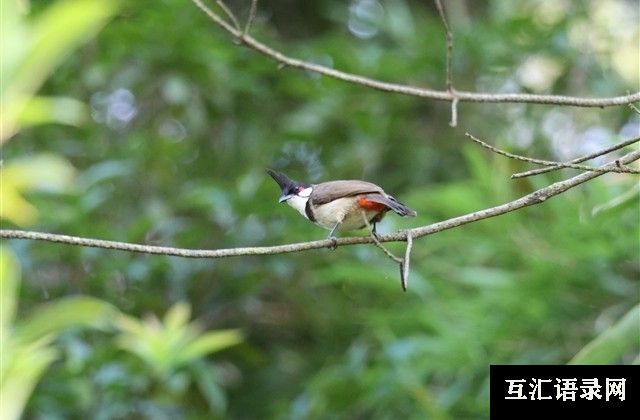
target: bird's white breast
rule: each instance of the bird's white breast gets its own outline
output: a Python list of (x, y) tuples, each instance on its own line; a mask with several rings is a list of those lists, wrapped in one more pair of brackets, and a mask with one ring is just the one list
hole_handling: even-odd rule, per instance
[[(357, 197), (346, 197), (339, 198), (328, 203), (322, 204), (313, 208), (313, 214), (316, 224), (326, 229), (332, 230), (339, 222), (338, 230), (342, 231), (359, 229), (365, 226), (362, 213), (364, 212), (366, 217), (369, 221), (380, 212), (373, 210), (364, 210), (358, 204)], [(286, 203), (295, 209), (307, 219), (306, 206), (312, 191), (310, 187), (291, 197)]]
[(311, 187), (302, 190), (298, 195), (295, 195), (288, 200), (287, 199), (287, 204), (294, 208), (299, 212), (306, 218), (308, 218), (305, 210), (307, 202), (312, 191)]
[(365, 224), (362, 213), (364, 211), (366, 219), (370, 220), (379, 212), (371, 210), (364, 210), (358, 205), (356, 197), (344, 197), (316, 207), (313, 209), (314, 216), (318, 225), (326, 229), (332, 229), (336, 224), (340, 222), (339, 231), (361, 229)]

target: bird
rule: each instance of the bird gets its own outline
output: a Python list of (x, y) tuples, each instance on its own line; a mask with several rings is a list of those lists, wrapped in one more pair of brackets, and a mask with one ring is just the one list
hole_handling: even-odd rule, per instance
[(292, 180), (283, 173), (267, 168), (266, 172), (276, 181), (281, 190), (280, 203), (286, 203), (297, 211), (308, 220), (323, 228), (330, 230), (327, 239), (333, 239), (335, 250), (336, 232), (360, 229), (372, 225), (371, 233), (377, 237), (376, 228), (376, 223), (380, 222), (385, 215), (390, 210), (404, 217), (415, 217), (417, 213), (385, 192), (379, 185), (360, 180), (338, 180), (312, 184)]

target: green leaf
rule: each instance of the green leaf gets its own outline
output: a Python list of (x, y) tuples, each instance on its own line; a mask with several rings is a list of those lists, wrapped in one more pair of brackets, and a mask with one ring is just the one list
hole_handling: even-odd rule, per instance
[(58, 156), (50, 154), (40, 154), (21, 159), (16, 159), (8, 162), (0, 168), (0, 176), (2, 180), (2, 187), (0, 191), (0, 199), (3, 204), (0, 208), (0, 218), (7, 219), (18, 225), (23, 226), (33, 224), (37, 219), (37, 209), (22, 197), (23, 192), (35, 190), (44, 190), (56, 192), (68, 190), (74, 182), (75, 170), (68, 161)]
[(40, 377), (57, 356), (57, 352), (49, 346), (50, 338), (46, 337), (40, 340), (20, 345), (12, 340), (2, 342), (3, 351), (1, 352), (2, 366), (0, 380), (1, 384), (0, 389), (0, 417), (4, 420), (15, 420), (19, 419), (26, 403)]
[(169, 330), (178, 330), (185, 326), (188, 322), (190, 317), (191, 312), (190, 305), (185, 302), (178, 302), (169, 309), (165, 315), (164, 321), (165, 327)]
[(89, 111), (87, 106), (82, 102), (72, 98), (64, 97), (46, 97), (38, 96), (31, 99), (26, 105), (19, 117), (19, 122), (23, 127), (49, 123), (57, 123), (75, 126), (79, 126), (88, 120)]
[(15, 337), (23, 342), (39, 339), (48, 334), (57, 333), (66, 328), (75, 326), (90, 327), (101, 329), (107, 328), (119, 312), (116, 308), (102, 300), (88, 297), (69, 297), (45, 305), (27, 318), (17, 324)]
[(105, 0), (68, 0), (56, 2), (50, 6), (29, 25), (16, 8), (3, 7), (3, 11), (10, 15), (9, 21), (13, 20), (13, 24), (2, 28), (2, 63), (3, 79), (0, 92), (2, 104), (9, 104), (0, 116), (0, 143), (7, 139), (19, 129), (19, 119), (31, 98), (63, 58), (72, 50), (95, 34), (116, 10), (116, 2)]
[(0, 245), (0, 340), (4, 340), (10, 333), (10, 329), (14, 319), (17, 305), (17, 295), (19, 286), (20, 272), (20, 267), (16, 258), (12, 251), (5, 247)]
[(180, 361), (186, 362), (223, 349), (240, 343), (244, 339), (240, 331), (235, 329), (233, 330), (226, 330), (207, 332), (191, 342), (179, 353), (178, 357)]
[(196, 379), (196, 382), (200, 390), (207, 401), (210, 409), (215, 413), (222, 413), (226, 410), (227, 404), (227, 400), (224, 391), (218, 383), (217, 375), (214, 367), (202, 360), (198, 360), (192, 365), (190, 369)]
[(568, 364), (602, 364), (611, 363), (618, 359), (634, 346), (638, 347), (640, 340), (640, 303), (630, 310), (627, 314), (584, 347)]
[(124, 315), (118, 316), (116, 325), (122, 330), (117, 340), (120, 347), (138, 356), (159, 372), (164, 375), (181, 366), (192, 362), (208, 354), (236, 344), (242, 341), (242, 336), (238, 330), (212, 331), (200, 335), (200, 327), (195, 323), (188, 323), (190, 312), (190, 305), (185, 302), (178, 302), (168, 310), (162, 323), (154, 316), (149, 317), (143, 321)]

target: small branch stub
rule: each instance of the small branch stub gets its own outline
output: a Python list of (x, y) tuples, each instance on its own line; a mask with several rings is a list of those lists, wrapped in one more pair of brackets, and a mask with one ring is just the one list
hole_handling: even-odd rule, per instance
[(401, 264), (400, 264), (401, 284), (403, 291), (406, 292), (408, 287), (408, 281), (410, 269), (410, 260), (413, 243), (413, 238), (411, 232), (407, 231), (406, 236), (406, 240), (407, 244), (406, 246), (404, 258)]

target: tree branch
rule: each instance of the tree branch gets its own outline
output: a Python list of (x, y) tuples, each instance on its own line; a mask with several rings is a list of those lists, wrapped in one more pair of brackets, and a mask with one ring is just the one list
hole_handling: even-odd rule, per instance
[(454, 92), (453, 82), (452, 65), (453, 41), (453, 36), (448, 24), (444, 10), (441, 0), (435, 0), (435, 4), (441, 19), (444, 28), (446, 41), (446, 82), (447, 90), (452, 93)]
[(257, 10), (257, 4), (258, 0), (252, 0), (251, 3), (249, 14), (244, 30), (243, 35), (243, 37), (247, 35), (248, 34), (253, 23), (255, 19)]
[(435, 0), (435, 4), (441, 19), (445, 33), (446, 45), (446, 86), (449, 93), (453, 95), (453, 99), (451, 102), (451, 119), (449, 124), (452, 128), (457, 126), (458, 104), (459, 100), (456, 94), (453, 84), (452, 56), (453, 54), (453, 35), (450, 29), (441, 0)]
[(411, 233), (405, 230), (407, 245), (404, 258), (397, 257), (383, 245), (378, 239), (368, 220), (364, 211), (363, 210), (362, 215), (364, 222), (370, 233), (370, 236), (373, 240), (374, 244), (384, 252), (390, 259), (398, 264), (400, 272), (400, 280), (402, 289), (406, 292), (408, 280), (410, 259), (410, 254), (413, 243)]
[[(574, 159), (568, 162), (570, 164), (574, 164), (582, 162), (596, 158), (604, 155), (616, 150), (618, 150), (637, 142), (640, 141), (640, 137), (636, 137), (636, 138), (624, 141), (620, 143), (614, 145), (610, 147), (585, 156)], [(521, 178), (540, 174), (552, 171), (560, 168), (563, 166), (556, 166), (552, 167), (546, 167), (528, 171), (524, 172), (516, 173), (511, 176), (512, 179)]]
[(497, 154), (513, 159), (533, 163), (539, 165), (550, 167), (550, 170), (562, 168), (569, 168), (587, 171), (602, 172), (612, 172), (621, 173), (640, 174), (640, 170), (623, 167), (616, 161), (612, 167), (604, 170), (603, 167), (595, 167), (584, 165), (579, 165), (571, 163), (567, 163), (537, 159), (514, 154), (505, 151), (497, 148), (475, 137), (469, 133), (465, 133), (466, 136), (483, 147)]
[(331, 68), (289, 57), (258, 41), (249, 35), (231, 25), (209, 8), (200, 0), (190, 0), (201, 10), (217, 25), (247, 46), (268, 57), (272, 58), (283, 66), (287, 66), (317, 73), (340, 80), (383, 91), (430, 99), (454, 102), (456, 98), (460, 101), (465, 102), (500, 103), (518, 103), (549, 104), (582, 107), (604, 107), (626, 105), (640, 100), (640, 92), (622, 96), (603, 98), (584, 98), (560, 95), (544, 95), (511, 93), (503, 94), (484, 93), (457, 91), (453, 94), (447, 91), (441, 91), (407, 85), (385, 82), (337, 70)]
[(234, 14), (228, 6), (221, 0), (216, 0), (216, 3), (220, 8), (227, 16), (230, 20), (234, 26), (236, 30), (240, 30), (240, 26), (238, 21)]
[(383, 245), (378, 239), (371, 226), (369, 221), (366, 217), (364, 210), (362, 216), (364, 222), (370, 234), (371, 239), (372, 239), (374, 244), (379, 248), (393, 261), (401, 265), (403, 261), (401, 258), (397, 257)]
[[(274, 246), (233, 248), (209, 250), (201, 250), (145, 245), (103, 240), (23, 230), (0, 229), (0, 238), (36, 240), (90, 247), (142, 253), (193, 258), (219, 258), (243, 256), (283, 254), (331, 247), (335, 243), (330, 239)], [(612, 162), (600, 167), (604, 172), (587, 172), (540, 189), (515, 200), (495, 207), (489, 208), (428, 225), (414, 228), (378, 237), (379, 242), (400, 242), (408, 240), (408, 235), (415, 239), (485, 219), (502, 215), (526, 207), (542, 203), (548, 199), (590, 180), (600, 176), (610, 168), (616, 166), (616, 162)], [(341, 246), (359, 244), (372, 243), (373, 239), (367, 235), (362, 237), (349, 237), (337, 239), (336, 243)], [(622, 164), (626, 164), (640, 159), (640, 151), (633, 151), (616, 160)]]

